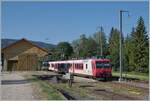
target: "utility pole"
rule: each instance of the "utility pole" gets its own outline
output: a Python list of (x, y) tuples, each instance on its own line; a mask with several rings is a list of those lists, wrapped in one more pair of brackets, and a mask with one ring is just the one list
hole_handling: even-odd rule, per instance
[(122, 30), (122, 13), (123, 13), (127, 12), (129, 17), (129, 11), (120, 10), (119, 15), (120, 13), (119, 17), (120, 15), (120, 27), (119, 25), (120, 29), (120, 47), (119, 45), (120, 51), (120, 55), (119, 53), (120, 57), (120, 75), (119, 82), (123, 80), (122, 77), (122, 33), (123, 35)]
[(99, 38), (98, 37), (100, 46), (101, 50), (100, 48), (100, 54), (102, 58), (103, 54), (103, 46), (102, 48), (103, 43), (102, 36), (103, 30), (102, 26), (100, 27), (97, 27), (97, 29), (101, 28), (100, 29), (100, 31), (98, 30)]
[(103, 55), (103, 49), (102, 44), (103, 46), (102, 36), (103, 30), (101, 26), (100, 28), (101, 32), (100, 33), (100, 38), (99, 38), (101, 41), (101, 58)]

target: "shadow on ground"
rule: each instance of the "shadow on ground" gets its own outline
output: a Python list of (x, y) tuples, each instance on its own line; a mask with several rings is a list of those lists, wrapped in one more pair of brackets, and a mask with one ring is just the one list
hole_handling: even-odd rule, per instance
[(25, 84), (30, 82), (27, 80), (2, 80), (1, 83), (2, 85), (6, 85), (17, 84)]

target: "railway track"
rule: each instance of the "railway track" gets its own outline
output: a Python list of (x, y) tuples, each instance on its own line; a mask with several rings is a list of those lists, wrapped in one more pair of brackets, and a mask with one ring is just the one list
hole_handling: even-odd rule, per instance
[[(148, 95), (148, 89), (143, 87), (139, 87), (136, 85), (130, 85), (125, 83), (121, 83), (117, 81), (99, 81), (95, 79), (90, 78), (86, 78), (77, 76), (75, 76), (75, 81), (73, 85), (76, 85), (78, 87), (82, 87), (80, 88), (86, 89), (90, 91), (90, 93), (94, 94), (98, 96), (101, 96), (105, 98), (118, 100), (126, 100), (130, 99), (128, 100), (143, 99), (138, 96), (137, 97), (133, 96), (129, 95), (131, 94), (122, 93), (114, 92), (113, 90), (105, 88), (106, 89), (99, 89), (99, 86), (97, 86), (98, 81), (101, 84), (100, 82), (105, 85), (105, 84), (111, 84), (115, 86), (115, 87), (120, 86), (124, 87), (127, 86), (127, 88), (133, 87), (131, 88), (135, 87), (142, 88), (140, 89), (145, 91), (143, 92), (146, 92)], [(76, 98), (68, 92), (64, 90), (66, 89), (60, 88), (56, 88), (56, 90), (62, 94), (66, 99), (67, 100), (77, 100), (78, 97)], [(41, 78), (40, 76), (40, 79), (45, 80), (49, 80), (47, 81), (56, 83), (58, 82), (54, 82), (56, 78), (52, 79), (53, 77), (53, 76), (51, 77), (52, 76), (47, 77), (47, 75), (45, 75)], [(58, 76), (56, 75), (55, 75), (54, 76)], [(112, 85), (108, 85), (110, 86)]]
[(125, 81), (119, 82), (118, 81), (118, 76), (117, 78), (115, 77), (114, 77), (110, 80), (104, 81), (106, 80), (100, 80), (95, 78), (87, 77), (79, 76), (75, 76), (78, 77), (85, 78), (91, 80), (95, 80), (97, 82), (110, 82), (114, 84), (118, 84), (123, 86), (127, 86), (140, 88), (146, 90), (150, 89), (149, 88), (149, 83), (145, 81), (130, 79), (131, 78), (125, 79), (124, 77)]
[[(136, 99), (137, 101), (137, 97), (135, 98), (136, 97), (131, 97), (127, 95), (117, 93), (104, 89), (90, 89), (88, 90), (92, 91), (93, 94), (102, 96), (106, 98), (108, 98), (112, 100), (135, 100)], [(58, 91), (68, 100), (78, 100), (76, 98), (69, 93), (62, 89), (57, 89), (57, 91)]]
[(91, 84), (87, 85), (82, 85), (78, 86), (88, 90), (89, 91), (94, 95), (100, 96), (104, 98), (103, 100), (109, 99), (110, 100), (134, 100), (137, 99), (135, 100), (140, 99), (140, 97), (136, 98), (138, 97), (131, 96), (128, 94), (123, 93), (115, 92), (113, 90), (103, 87), (105, 88), (97, 87), (96, 85), (92, 85)]
[[(92, 88), (88, 90), (90, 90), (94, 89), (94, 82), (97, 86), (98, 83), (102, 84), (101, 83), (103, 84), (101, 85), (105, 85), (109, 84), (108, 87), (109, 88), (110, 85), (110, 88), (111, 88), (112, 84), (116, 89), (116, 87), (120, 87), (124, 89), (124, 88), (128, 90), (127, 91), (132, 93), (133, 95), (132, 97), (130, 94), (122, 93), (122, 94), (117, 92), (111, 91), (111, 89), (107, 89), (103, 90), (99, 89), (101, 90), (94, 91), (92, 92), (97, 92), (94, 94), (98, 93), (105, 96), (106, 95), (112, 96), (111, 100), (112, 99), (120, 98), (127, 99), (144, 99), (144, 96), (146, 99), (149, 93), (149, 86), (147, 82), (142, 82), (144, 81), (140, 82), (139, 80), (139, 83), (136, 79), (136, 81), (132, 80), (134, 81), (124, 81), (120, 82), (116, 81), (101, 81), (97, 80), (93, 81), (94, 80), (90, 78), (86, 78), (89, 84), (87, 84), (89, 85), (85, 87), (86, 89), (90, 88)], [(140, 93), (140, 96), (137, 94)], [(83, 86), (82, 84), (81, 88)], [(138, 90), (138, 91), (135, 90), (139, 89)], [(121, 97), (121, 98), (119, 97), (120, 95)], [(80, 78), (79, 76), (78, 78)], [(90, 86), (91, 85), (93, 86)], [(135, 96), (137, 97), (134, 97)]]
[[(122, 78), (126, 81), (120, 82), (118, 82), (119, 77), (118, 76), (114, 76), (110, 79), (108, 81), (102, 80), (98, 80), (95, 78), (90, 77), (88, 76), (74, 75), (74, 77), (79, 77), (86, 78), (86, 79), (98, 81), (103, 82), (110, 82), (115, 84), (119, 84), (124, 86), (129, 85), (129, 86), (141, 88), (147, 90), (145, 89), (149, 89), (149, 84), (148, 83), (150, 82), (146, 81), (142, 81), (134, 78), (124, 78), (126, 77)], [(61, 77), (63, 75), (61, 74), (60, 74), (56, 72), (55, 73), (56, 75), (53, 74), (53, 76)], [(49, 78), (47, 74), (45, 77), (48, 77)]]
[(112, 81), (113, 84), (124, 86), (129, 87), (139, 88), (148, 92), (149, 87), (147, 83), (146, 85), (144, 84), (140, 84), (136, 82), (124, 82)]
[(61, 89), (57, 89), (57, 91), (58, 91), (68, 100), (77, 100), (77, 99), (67, 92), (65, 90)]
[[(75, 75), (74, 77), (83, 78), (85, 78), (89, 80), (94, 81), (95, 79), (95, 82), (111, 82), (112, 84), (116, 84), (124, 86), (127, 86), (140, 88), (146, 90), (150, 89), (149, 88), (149, 86), (148, 82), (135, 79), (131, 78), (124, 78), (125, 81), (119, 82), (118, 83), (118, 78), (120, 77), (113, 76), (112, 79), (107, 81), (103, 80), (98, 80), (94, 78), (88, 77), (87, 75), (87, 77)], [(43, 76), (43, 78), (47, 78), (47, 79), (55, 76), (61, 78), (59, 77), (63, 76), (57, 73), (54, 75), (54, 74), (50, 76), (48, 75)]]
[[(125, 86), (135, 87), (140, 88), (146, 90), (150, 89), (149, 88), (149, 86), (148, 82), (143, 81), (135, 79), (129, 78), (124, 78), (125, 80), (126, 81), (118, 82), (118, 77), (114, 76), (113, 75), (112, 80), (104, 81), (106, 80), (98, 80), (94, 78), (88, 77), (79, 76), (75, 75), (74, 77), (83, 78), (85, 78), (89, 80), (90, 82), (90, 80), (94, 81), (95, 79), (95, 82), (111, 82), (111, 83), (120, 85)], [(43, 76), (43, 78), (47, 78), (47, 79), (55, 76), (61, 78), (59, 77), (63, 76), (57, 73), (55, 74), (57, 75), (50, 75), (52, 76), (47, 75)]]
[(93, 93), (98, 94), (102, 96), (105, 96), (106, 99), (107, 97), (112, 100), (135, 100), (136, 99), (137, 101), (137, 98), (128, 96), (128, 95), (116, 93), (105, 89), (97, 89), (93, 90)]

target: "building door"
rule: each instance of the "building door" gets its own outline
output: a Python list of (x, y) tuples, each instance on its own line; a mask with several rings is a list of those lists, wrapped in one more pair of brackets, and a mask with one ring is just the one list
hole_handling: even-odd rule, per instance
[(18, 62), (17, 60), (8, 60), (8, 71), (13, 71), (17, 70)]
[(38, 59), (36, 54), (23, 54), (19, 56), (18, 59), (18, 70), (23, 70), (27, 71), (32, 70), (37, 70), (38, 66)]

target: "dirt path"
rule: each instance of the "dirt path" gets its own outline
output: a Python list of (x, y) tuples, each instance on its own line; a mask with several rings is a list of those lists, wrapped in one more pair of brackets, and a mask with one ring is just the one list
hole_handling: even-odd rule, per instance
[(21, 74), (22, 73), (18, 73), (14, 72), (12, 73), (6, 72), (5, 72), (0, 75), (2, 75), (1, 77), (2, 81), (1, 90), (1, 99), (4, 100), (4, 99), (7, 100), (34, 100), (35, 98), (34, 93), (35, 93), (33, 89), (32, 90), (32, 86), (31, 83), (26, 80)]

